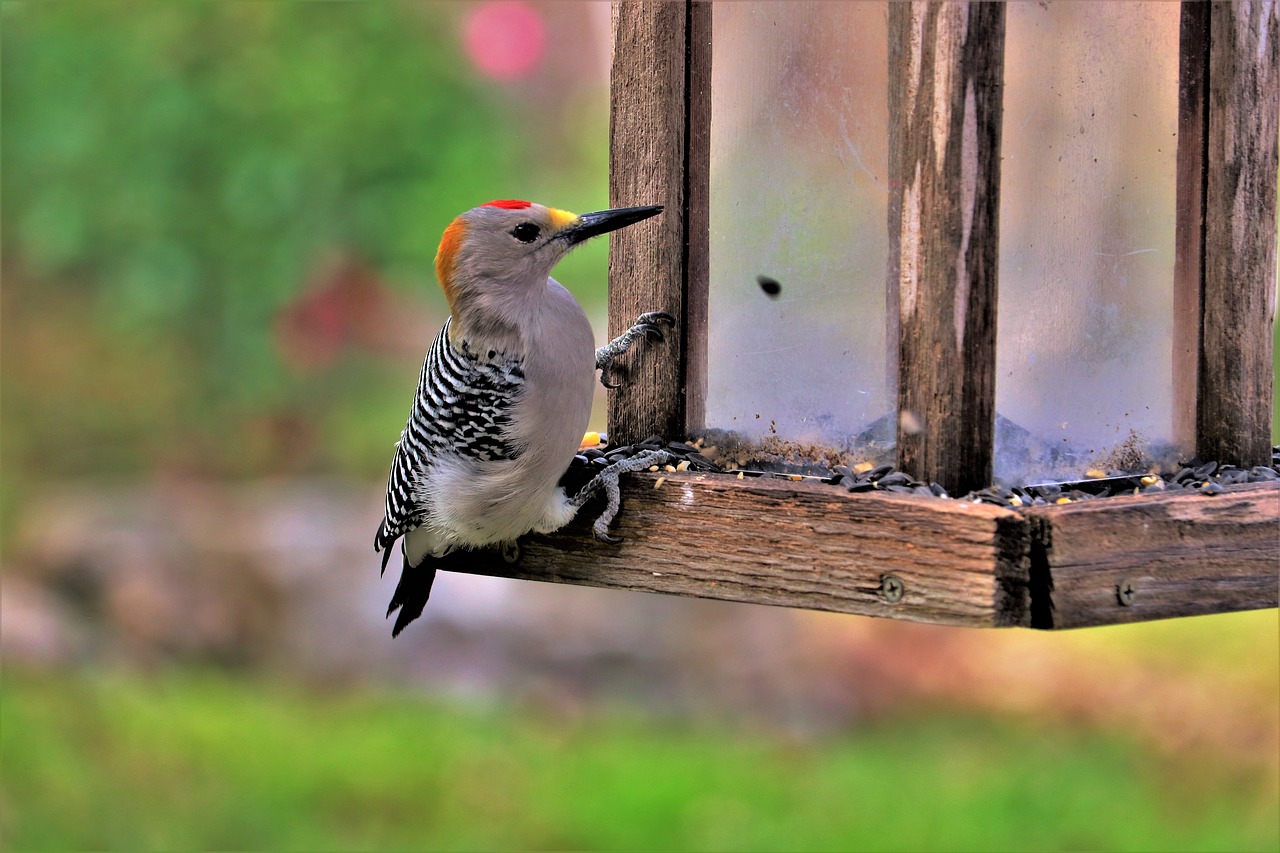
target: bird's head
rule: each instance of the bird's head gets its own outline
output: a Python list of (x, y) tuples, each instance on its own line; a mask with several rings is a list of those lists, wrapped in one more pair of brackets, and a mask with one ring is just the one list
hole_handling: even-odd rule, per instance
[(588, 239), (652, 217), (662, 211), (661, 205), (614, 209), (579, 215), (525, 201), (497, 200), (472, 209), (458, 216), (445, 230), (435, 261), (437, 277), (456, 318), (462, 306), (475, 302), (509, 302), (545, 291), (551, 270), (575, 246)]

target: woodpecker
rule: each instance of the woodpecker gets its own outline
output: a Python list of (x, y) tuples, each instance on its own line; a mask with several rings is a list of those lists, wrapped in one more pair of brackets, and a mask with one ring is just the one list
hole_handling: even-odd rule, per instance
[(661, 326), (675, 321), (659, 311), (641, 315), (628, 331), (597, 351), (590, 322), (574, 297), (549, 274), (570, 249), (586, 240), (660, 214), (662, 206), (620, 208), (578, 215), (526, 201), (496, 200), (462, 213), (445, 230), (434, 262), (437, 276), (451, 312), (427, 353), (409, 415), (390, 466), (384, 518), (375, 535), (374, 552), (382, 552), (384, 574), (394, 542), (401, 539), (402, 573), (386, 615), (399, 610), (393, 637), (423, 612), (439, 564), (453, 552), (498, 545), (513, 562), (517, 538), (532, 531), (546, 534), (567, 524), (590, 495), (604, 489), (609, 506), (593, 527), (598, 538), (611, 542), (607, 527), (618, 507), (618, 476), (660, 461), (648, 454), (611, 464), (573, 498), (558, 484), (578, 449), (589, 420), (596, 369), (608, 388), (610, 363), (639, 340), (663, 338)]

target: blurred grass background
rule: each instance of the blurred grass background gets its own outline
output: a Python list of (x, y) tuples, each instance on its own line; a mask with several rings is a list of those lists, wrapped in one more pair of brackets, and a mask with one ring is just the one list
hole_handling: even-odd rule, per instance
[(663, 725), (622, 713), (567, 720), (508, 708), (458, 708), (410, 693), (323, 695), (189, 674), (139, 683), (104, 679), (6, 684), (5, 727), (22, 726), (29, 736), (4, 741), (6, 786), (23, 793), (24, 814), (10, 828), (10, 849), (276, 849), (1013, 850), (1101, 849), (1264, 850), (1273, 847), (1275, 829), (1248, 776), (1184, 757), (1156, 756), (1125, 734), (1067, 729), (1046, 720), (994, 721), (959, 713), (883, 721), (823, 743), (797, 742), (707, 723)]
[[(376, 558), (329, 549), (336, 594), (362, 620), (356, 628), (282, 594), (280, 603), (251, 584), (229, 598), (357, 648), (355, 669), (308, 671), (276, 634), (234, 623), (231, 641), (193, 639), (222, 587), (202, 590), (164, 634), (144, 606), (158, 576), (180, 578), (197, 563), (229, 590), (272, 561), (319, 573), (320, 557), (290, 565), (293, 546), (250, 558), (147, 523), (121, 522), (125, 494), (198, 495), (211, 507), (244, 503), (234, 484), (304, 493), (295, 506), (349, 481), (368, 501), (331, 500), (367, 535), (341, 535), (366, 554), (388, 461), (426, 345), (444, 316), (431, 265), (439, 233), (456, 212), (494, 197), (526, 197), (578, 211), (607, 206), (607, 7), (600, 4), (4, 1), (0, 6), (0, 273), (0, 541), (6, 636), (0, 694), (0, 845), (5, 849), (327, 848), (844, 849), (1275, 849), (1280, 842), (1280, 635), (1275, 611), (1054, 635), (965, 631), (513, 584), (491, 588), (445, 578), (420, 636), (393, 649), (353, 578), (373, 578)], [(472, 647), (521, 619), (540, 621), (550, 636), (499, 648), (539, 686), (513, 688), (493, 662), (437, 673)], [(605, 243), (580, 249), (557, 272), (604, 329)], [(768, 677), (742, 661), (763, 649), (788, 651)], [(669, 635), (692, 643), (646, 663), (642, 650)], [(589, 644), (619, 635), (632, 619), (636, 639), (599, 652)], [(111, 511), (103, 528), (69, 493)], [(87, 529), (98, 531), (79, 552), (65, 544)], [(127, 573), (157, 553), (156, 575)], [(784, 721), (822, 718), (816, 730)]]

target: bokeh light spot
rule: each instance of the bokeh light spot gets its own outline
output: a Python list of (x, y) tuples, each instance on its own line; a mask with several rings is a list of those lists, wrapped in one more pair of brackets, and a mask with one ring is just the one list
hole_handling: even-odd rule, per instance
[(541, 14), (529, 4), (520, 0), (495, 0), (477, 4), (465, 17), (463, 29), (463, 41), (466, 52), (473, 65), (483, 74), (493, 79), (506, 81), (519, 79), (528, 75), (537, 67), (544, 53), (546, 41), (545, 27)]

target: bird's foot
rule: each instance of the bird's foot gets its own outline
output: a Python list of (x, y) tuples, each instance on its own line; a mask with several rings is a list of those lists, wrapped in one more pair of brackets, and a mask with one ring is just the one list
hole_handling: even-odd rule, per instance
[(649, 312), (640, 315), (631, 328), (607, 344), (596, 350), (596, 368), (601, 370), (601, 381), (604, 387), (612, 389), (620, 386), (610, 381), (610, 374), (614, 360), (629, 350), (636, 341), (641, 339), (660, 341), (666, 339), (661, 325), (675, 326), (675, 318), (665, 312)]
[(653, 449), (612, 463), (601, 471), (570, 499), (570, 505), (578, 509), (600, 490), (605, 490), (606, 508), (593, 524), (593, 533), (597, 539), (608, 544), (619, 544), (623, 539), (609, 534), (609, 525), (620, 510), (620, 478), (622, 474), (645, 470), (655, 465), (667, 464), (672, 455), (664, 449)]

